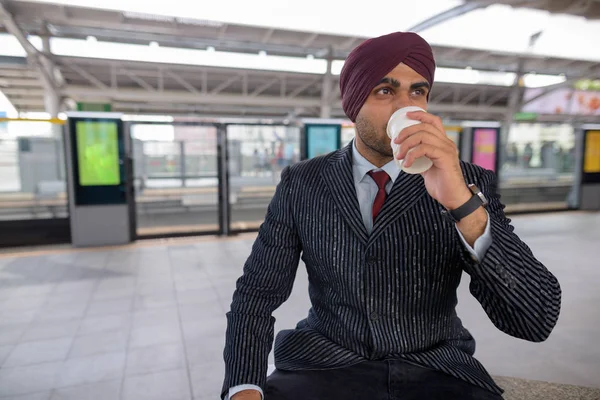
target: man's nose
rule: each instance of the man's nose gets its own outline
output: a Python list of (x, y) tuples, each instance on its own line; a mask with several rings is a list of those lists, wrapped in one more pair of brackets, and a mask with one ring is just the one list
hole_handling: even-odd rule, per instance
[(401, 92), (396, 95), (394, 103), (394, 111), (408, 106), (412, 106), (415, 105), (408, 93), (402, 92)]

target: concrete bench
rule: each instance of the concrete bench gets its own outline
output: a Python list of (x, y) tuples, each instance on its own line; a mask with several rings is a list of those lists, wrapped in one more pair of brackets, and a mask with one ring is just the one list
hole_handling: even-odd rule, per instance
[[(503, 396), (504, 400), (600, 400), (600, 388), (593, 388), (562, 384), (508, 377), (495, 376), (493, 380), (506, 391)], [(271, 364), (268, 368), (267, 376), (274, 372), (275, 366)]]

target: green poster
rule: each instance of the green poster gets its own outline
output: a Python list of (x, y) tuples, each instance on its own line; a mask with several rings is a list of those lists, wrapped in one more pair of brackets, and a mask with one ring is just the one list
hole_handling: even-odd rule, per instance
[(120, 171), (118, 147), (117, 124), (113, 122), (102, 122), (78, 121), (76, 124), (77, 147), (79, 174), (79, 184), (82, 186), (110, 186), (120, 184)]

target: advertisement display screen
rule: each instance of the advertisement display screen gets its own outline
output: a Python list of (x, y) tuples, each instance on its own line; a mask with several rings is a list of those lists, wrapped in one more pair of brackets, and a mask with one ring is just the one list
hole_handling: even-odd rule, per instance
[(497, 139), (498, 132), (496, 129), (482, 128), (476, 128), (473, 132), (473, 150), (472, 163), (480, 166), (491, 171), (495, 172), (496, 167)]
[(305, 125), (306, 133), (306, 142), (307, 156), (309, 159), (315, 157), (326, 154), (339, 149), (341, 138), (341, 125)]
[(586, 137), (585, 149), (584, 162), (584, 168), (583, 166), (584, 173), (600, 173), (600, 131), (588, 131)]
[(70, 140), (70, 149), (72, 164), (72, 173), (75, 204), (79, 206), (105, 205), (112, 204), (125, 204), (127, 200), (127, 185), (130, 179), (126, 165), (125, 138), (123, 131), (123, 121), (119, 118), (104, 118), (92, 116), (71, 116), (67, 121)]
[(544, 95), (544, 88), (530, 88), (525, 91), (524, 98), (526, 103), (522, 111), (531, 113), (542, 114), (577, 115), (600, 115), (600, 92), (596, 91), (573, 90), (568, 88), (553, 90)]
[(79, 172), (79, 184), (82, 186), (112, 186), (121, 184), (120, 171), (117, 126), (116, 122), (98, 121), (78, 121), (76, 125), (78, 166)]

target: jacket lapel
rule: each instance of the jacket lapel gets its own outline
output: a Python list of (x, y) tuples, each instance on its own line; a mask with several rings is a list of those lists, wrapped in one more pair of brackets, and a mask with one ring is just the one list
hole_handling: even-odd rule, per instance
[(330, 159), (330, 163), (323, 171), (321, 175), (337, 207), (344, 218), (359, 239), (365, 244), (368, 242), (368, 233), (363, 223), (352, 172), (352, 141), (348, 146), (337, 151)]
[(402, 171), (399, 175), (378, 216), (373, 227), (373, 231), (369, 237), (369, 242), (375, 241), (389, 226), (395, 222), (415, 205), (420, 198), (427, 193), (422, 176), (418, 174), (408, 174)]

